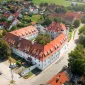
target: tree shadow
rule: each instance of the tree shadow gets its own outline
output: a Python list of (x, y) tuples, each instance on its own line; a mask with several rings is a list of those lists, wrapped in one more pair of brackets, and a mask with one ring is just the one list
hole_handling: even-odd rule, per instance
[(7, 59), (0, 57), (0, 63), (3, 62), (5, 62)]
[(78, 39), (76, 39), (75, 41), (74, 39), (75, 44), (78, 44)]

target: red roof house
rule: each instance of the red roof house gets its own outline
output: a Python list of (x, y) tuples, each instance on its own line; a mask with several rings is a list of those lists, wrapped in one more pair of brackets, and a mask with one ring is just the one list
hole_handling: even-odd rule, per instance
[(62, 85), (66, 82), (69, 81), (69, 80), (65, 72), (60, 72), (62, 73), (59, 73), (56, 75), (45, 84), (46, 85)]

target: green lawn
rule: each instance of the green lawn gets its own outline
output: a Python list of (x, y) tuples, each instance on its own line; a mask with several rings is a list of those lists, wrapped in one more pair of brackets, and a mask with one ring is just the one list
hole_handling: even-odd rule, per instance
[(32, 1), (36, 4), (38, 4), (46, 2), (50, 4), (50, 3), (54, 3), (58, 5), (62, 5), (66, 6), (70, 5), (71, 2), (69, 2), (65, 0), (34, 0)]
[(32, 17), (26, 16), (23, 17), (26, 18), (30, 19), (34, 22), (37, 22), (40, 18), (42, 16), (38, 15), (33, 15)]
[(40, 15), (33, 15), (31, 18), (32, 21), (36, 22), (40, 19)]
[[(71, 1), (63, 0), (33, 0), (34, 3), (38, 5), (41, 3), (43, 3), (47, 2), (48, 4), (53, 3), (57, 4), (58, 5), (69, 6), (71, 3)], [(79, 3), (76, 4), (85, 4), (83, 3), (77, 2)]]
[[(4, 0), (0, 0), (0, 4), (2, 1)], [(10, 0), (5, 0), (8, 1)]]

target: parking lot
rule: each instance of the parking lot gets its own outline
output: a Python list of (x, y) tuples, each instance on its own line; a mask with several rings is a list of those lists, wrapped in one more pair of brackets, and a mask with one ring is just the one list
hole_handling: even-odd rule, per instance
[[(9, 85), (10, 81), (12, 80), (11, 75), (11, 71), (9, 67), (7, 66), (9, 65), (4, 64), (6, 63), (0, 62), (0, 72), (2, 72), (2, 75), (0, 75), (0, 85)], [(14, 73), (13, 71), (14, 80), (17, 81), (19, 80), (19, 75)]]

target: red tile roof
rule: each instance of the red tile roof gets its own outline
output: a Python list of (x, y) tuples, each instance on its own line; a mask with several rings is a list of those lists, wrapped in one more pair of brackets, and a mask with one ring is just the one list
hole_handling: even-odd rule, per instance
[(66, 30), (66, 26), (64, 24), (55, 22), (53, 22), (45, 29), (52, 32), (60, 32)]
[(10, 32), (11, 33), (17, 36), (19, 36), (23, 38), (28, 35), (31, 35), (35, 33), (38, 33), (38, 30), (33, 26), (30, 26), (22, 28), (21, 29)]
[(32, 26), (29, 26), (18, 30), (16, 30), (12, 32), (10, 32), (7, 34), (6, 35), (4, 38), (9, 44), (20, 50), (25, 52), (42, 61), (54, 54), (57, 50), (58, 50), (67, 42), (67, 38), (65, 34), (63, 33), (62, 33), (55, 39), (46, 45), (44, 46), (35, 42), (33, 43), (31, 43), (33, 42), (25, 39), (24, 40), (24, 36), (32, 34), (30, 35), (32, 35), (36, 32), (38, 32), (36, 28)]
[(47, 84), (52, 85), (61, 85), (65, 83), (65, 82), (69, 80), (65, 72), (60, 72), (62, 73), (59, 73), (52, 78), (52, 79), (48, 81), (45, 85), (49, 85)]
[[(57, 50), (58, 50), (66, 43), (67, 39), (64, 33), (61, 34), (55, 39), (49, 43), (47, 45), (43, 46), (40, 44), (36, 43), (32, 44), (32, 41), (27, 40), (15, 35), (11, 33), (8, 33), (4, 38), (9, 44), (22, 51), (24, 51), (29, 54), (33, 56), (34, 57), (35, 57), (40, 60), (42, 61), (54, 54)], [(29, 51), (28, 49), (29, 47)]]
[(78, 18), (82, 18), (80, 17), (84, 15), (83, 14), (79, 12), (72, 12), (68, 11), (65, 13), (53, 13), (49, 15), (53, 17), (58, 17), (62, 19), (63, 20), (67, 20), (71, 21), (75, 18), (80, 19)]

